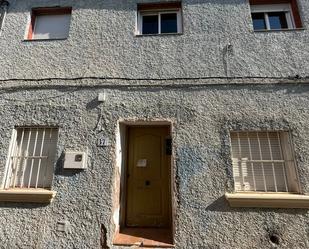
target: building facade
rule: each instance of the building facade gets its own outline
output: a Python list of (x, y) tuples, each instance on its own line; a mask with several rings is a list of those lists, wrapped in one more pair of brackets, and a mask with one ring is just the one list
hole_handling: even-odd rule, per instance
[(201, 248), (309, 248), (309, 166), (309, 88), (308, 84), (309, 74), (309, 0), (260, 1), (238, 0), (184, 0), (180, 2), (89, 0), (10, 0), (1, 2), (0, 62), (0, 178), (2, 183), (0, 193), (0, 248), (121, 248), (150, 246), (154, 247)]

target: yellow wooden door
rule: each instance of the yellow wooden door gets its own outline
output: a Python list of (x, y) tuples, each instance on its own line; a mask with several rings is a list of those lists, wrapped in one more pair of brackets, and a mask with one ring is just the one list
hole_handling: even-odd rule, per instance
[(169, 134), (169, 127), (130, 127), (129, 130), (127, 184), (127, 202), (126, 225), (133, 227), (169, 227), (170, 223), (171, 196), (170, 185), (170, 156), (167, 155), (165, 142)]

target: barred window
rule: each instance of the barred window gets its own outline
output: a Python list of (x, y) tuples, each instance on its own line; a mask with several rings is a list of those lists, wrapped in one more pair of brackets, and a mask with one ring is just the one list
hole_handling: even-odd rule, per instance
[(53, 175), (53, 167), (58, 134), (58, 128), (22, 128), (24, 127), (14, 129), (10, 146), (9, 155), (7, 162), (7, 169), (5, 181), (5, 188), (50, 188)]
[(288, 132), (231, 132), (231, 140), (232, 158), (235, 190), (239, 192), (244, 191), (279, 192), (299, 192), (298, 182), (292, 150), (291, 143)]

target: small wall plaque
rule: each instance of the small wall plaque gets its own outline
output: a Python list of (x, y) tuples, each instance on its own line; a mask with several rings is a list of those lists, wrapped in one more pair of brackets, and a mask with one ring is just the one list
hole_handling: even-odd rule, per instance
[(110, 143), (109, 138), (103, 136), (101, 137), (97, 140), (97, 146), (100, 147), (105, 147), (110, 145)]

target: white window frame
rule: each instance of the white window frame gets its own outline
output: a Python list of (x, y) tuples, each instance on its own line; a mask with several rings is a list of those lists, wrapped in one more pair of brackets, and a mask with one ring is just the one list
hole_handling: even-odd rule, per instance
[[(272, 159), (272, 155), (269, 137), (269, 132), (275, 132), (277, 133), (280, 149), (280, 153), (283, 160), (263, 160), (261, 152), (260, 141), (258, 141), (259, 147), (259, 151), (256, 153), (260, 153), (260, 160), (254, 160), (250, 157), (252, 157), (251, 142), (248, 136), (248, 140), (250, 154), (249, 158), (241, 158), (241, 160), (236, 159), (236, 161), (233, 161), (233, 156), (232, 137), (230, 142), (231, 146), (231, 154), (233, 163), (248, 163), (252, 167), (254, 186), (255, 190), (245, 190), (243, 185), (241, 189), (236, 189), (235, 173), (233, 168), (234, 184), (234, 190), (239, 193), (254, 192), (275, 193), (283, 193), (281, 192), (277, 191), (277, 186), (274, 168), (274, 163), (283, 163), (284, 171), (284, 182), (286, 190), (282, 192), (285, 193), (299, 193), (300, 189), (299, 180), (296, 168), (295, 156), (294, 155), (291, 137), (290, 133), (287, 131), (231, 131), (231, 135), (233, 133), (237, 135), (238, 140), (238, 144), (240, 153), (241, 153), (239, 135), (240, 133), (248, 135), (250, 133), (257, 133), (255, 134), (267, 133), (267, 135), (271, 157)], [(261, 163), (262, 167), (263, 182), (264, 186), (264, 191), (259, 191), (256, 189), (255, 178), (253, 168), (253, 163)], [(263, 163), (271, 163), (273, 172), (275, 191), (271, 191), (267, 190), (265, 174)], [(259, 135), (257, 135), (257, 139), (260, 140)], [(243, 171), (241, 174), (243, 178)]]
[[(171, 9), (167, 10), (162, 10), (152, 11), (154, 10), (149, 11), (145, 10), (141, 11), (138, 11), (138, 15), (137, 20), (138, 20), (137, 27), (137, 35), (154, 35), (177, 34), (182, 33), (182, 20), (181, 9)], [(161, 14), (176, 14), (177, 16), (177, 32), (175, 33), (161, 33)], [(143, 27), (143, 16), (153, 16), (156, 15), (158, 16), (158, 33), (154, 34), (144, 34), (142, 33)]]
[[(270, 26), (269, 18), (268, 13), (273, 12), (284, 12), (285, 14), (286, 19), (288, 27), (287, 29), (295, 29), (296, 26), (295, 25), (294, 18), (292, 12), (291, 5), (289, 4), (271, 4), (267, 5), (250, 5), (251, 13), (264, 13), (264, 18), (266, 25), (266, 30), (278, 30), (276, 29), (271, 29)], [(280, 30), (286, 30), (284, 29), (277, 29)], [(260, 30), (256, 30), (254, 31), (258, 31)]]
[[(56, 147), (53, 155), (51, 147), (47, 152), (47, 155), (42, 155), (44, 146), (46, 146), (46, 143), (43, 143), (48, 139), (55, 139), (55, 146), (57, 145), (58, 135), (58, 127), (16, 127), (13, 131), (9, 147), (5, 170), (4, 178), (2, 184), (2, 189), (16, 189), (20, 188), (27, 189), (37, 189), (41, 188), (46, 189), (50, 189), (52, 182), (54, 167), (53, 168), (54, 161), (56, 154)], [(34, 151), (32, 155), (27, 155), (29, 147), (31, 134), (33, 132), (35, 132), (35, 138), (34, 149), (39, 149), (40, 153), (36, 156)], [(26, 143), (26, 154), (21, 156), (21, 149), (17, 147), (17, 136), (19, 131), (22, 132), (21, 136), (21, 143)], [(35, 186), (31, 186), (32, 173), (33, 173), (34, 160), (39, 160), (37, 173), (35, 179)], [(27, 160), (31, 160), (31, 164), (28, 182), (25, 182), (24, 174), (26, 169), (25, 167), (27, 164)], [(44, 169), (45, 170), (43, 182), (43, 187), (38, 187), (39, 178), (40, 170)], [(21, 183), (16, 184), (17, 171), (22, 172)], [(39, 130), (43, 130), (41, 144), (37, 144), (38, 138), (38, 134)], [(24, 137), (25, 129), (29, 129), (28, 137)], [(48, 160), (46, 165), (43, 166), (42, 159)], [(55, 137), (52, 138), (53, 132), (57, 132)]]

